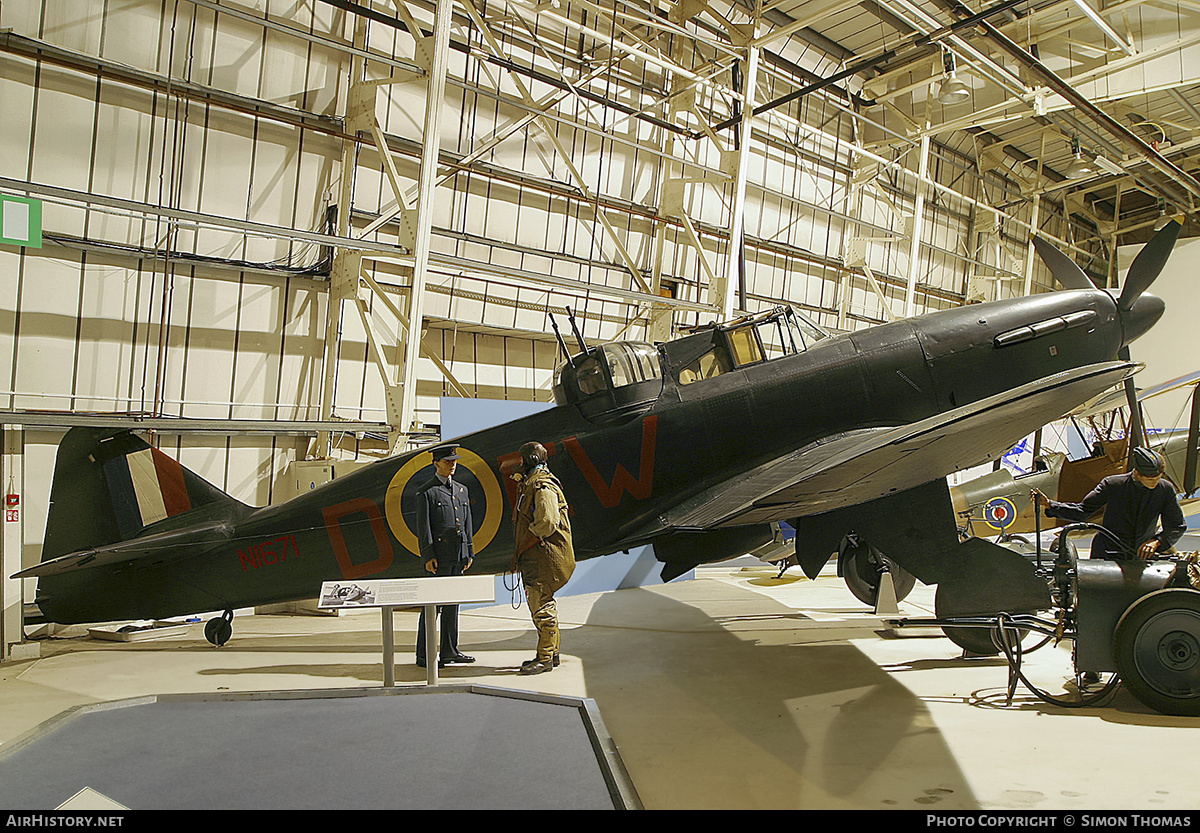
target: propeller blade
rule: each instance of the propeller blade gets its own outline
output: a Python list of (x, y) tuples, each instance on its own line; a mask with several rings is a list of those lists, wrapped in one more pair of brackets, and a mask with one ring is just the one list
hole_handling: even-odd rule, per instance
[[(1143, 430), (1140, 405), (1138, 401), (1136, 388), (1132, 376), (1125, 378), (1123, 384), (1129, 413), (1127, 454), (1128, 466), (1132, 470), (1132, 454), (1134, 447), (1144, 444), (1144, 434)], [(1127, 361), (1131, 360), (1129, 348), (1126, 344), (1118, 350), (1118, 358)]]
[(1132, 262), (1118, 301), (1118, 307), (1123, 310), (1128, 310), (1142, 293), (1146, 291), (1161, 272), (1171, 253), (1183, 225), (1178, 218), (1174, 218), (1145, 245)]
[(1074, 261), (1040, 236), (1035, 235), (1032, 242), (1037, 252), (1051, 272), (1054, 278), (1066, 289), (1096, 289), (1095, 285)]
[(1185, 455), (1185, 471), (1183, 481), (1183, 492), (1190, 497), (1197, 489), (1197, 470), (1200, 463), (1200, 384), (1194, 389), (1191, 399), (1191, 413)]

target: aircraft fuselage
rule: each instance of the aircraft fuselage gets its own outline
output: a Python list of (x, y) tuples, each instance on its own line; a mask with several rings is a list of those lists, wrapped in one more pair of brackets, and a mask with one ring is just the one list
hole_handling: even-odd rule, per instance
[[(859, 430), (909, 424), (1002, 393), (1051, 374), (1112, 359), (1130, 336), (1111, 296), (1103, 291), (1073, 290), (945, 310), (817, 341), (800, 352), (730, 368), (712, 377), (681, 384), (677, 359), (695, 334), (659, 347), (663, 386), (657, 396), (635, 406), (596, 411), (571, 403), (456, 439), (462, 456), (456, 475), (471, 491), (475, 530), (475, 572), (506, 572), (514, 552), (510, 512), (518, 447), (535, 439), (550, 450), (549, 466), (562, 481), (569, 503), (577, 558), (589, 558), (650, 541), (638, 536), (683, 501), (824, 438)], [(279, 505), (236, 511), (227, 518), (226, 534), (189, 543), (184, 536), (170, 542), (170, 559), (156, 563), (155, 557), (39, 578), (38, 602), (47, 617), (63, 623), (162, 617), (315, 597), (322, 580), (427, 576), (416, 552), (414, 492), (433, 475), (429, 451), (418, 450), (377, 462)], [(188, 521), (183, 515), (143, 529), (144, 539)], [(979, 448), (979, 462), (1003, 452), (1006, 447)], [(1043, 422), (1062, 416), (1046, 412)]]

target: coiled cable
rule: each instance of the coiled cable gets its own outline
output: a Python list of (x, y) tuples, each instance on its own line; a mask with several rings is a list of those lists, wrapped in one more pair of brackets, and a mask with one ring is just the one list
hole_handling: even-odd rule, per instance
[[(1004, 653), (1009, 665), (1008, 702), (1011, 703), (1018, 679), (1031, 692), (1046, 703), (1066, 708), (1081, 708), (1101, 705), (1114, 695), (1120, 683), (1119, 675), (1113, 674), (1107, 683), (1096, 693), (1084, 696), (1077, 700), (1056, 697), (1039, 689), (1030, 682), (1021, 669), (1023, 653), (1020, 630), (1012, 614), (1002, 613), (998, 615), (998, 623), (995, 640)], [(1049, 640), (1045, 640), (1036, 647), (1044, 645)]]
[[(502, 573), (502, 579), (504, 588), (511, 593), (511, 604), (514, 610), (520, 609), (525, 600), (523, 574), (518, 570)], [(513, 581), (512, 586), (509, 586), (509, 579), (511, 575)]]

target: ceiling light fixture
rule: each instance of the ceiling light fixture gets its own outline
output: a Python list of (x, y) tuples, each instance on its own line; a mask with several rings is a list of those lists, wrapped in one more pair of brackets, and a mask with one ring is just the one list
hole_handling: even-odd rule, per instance
[(1069, 179), (1079, 179), (1090, 175), (1096, 173), (1098, 169), (1094, 162), (1084, 159), (1079, 141), (1077, 137), (1072, 139), (1073, 158), (1065, 172), (1065, 176)]
[(967, 101), (971, 96), (971, 88), (956, 76), (956, 64), (954, 54), (948, 50), (943, 52), (943, 59), (944, 77), (936, 100), (943, 105), (952, 105)]

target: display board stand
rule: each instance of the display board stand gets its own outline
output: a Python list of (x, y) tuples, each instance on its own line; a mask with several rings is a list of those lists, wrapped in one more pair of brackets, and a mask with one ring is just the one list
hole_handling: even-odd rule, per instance
[(322, 583), (318, 609), (342, 609), (372, 607), (381, 607), (384, 674), (384, 687), (395, 687), (394, 632), (393, 614), (396, 608), (424, 607), (427, 681), (430, 686), (438, 684), (438, 654), (439, 648), (437, 606), (448, 604), (495, 603), (495, 581), (492, 575), (433, 577), (413, 579), (392, 579), (327, 582)]

